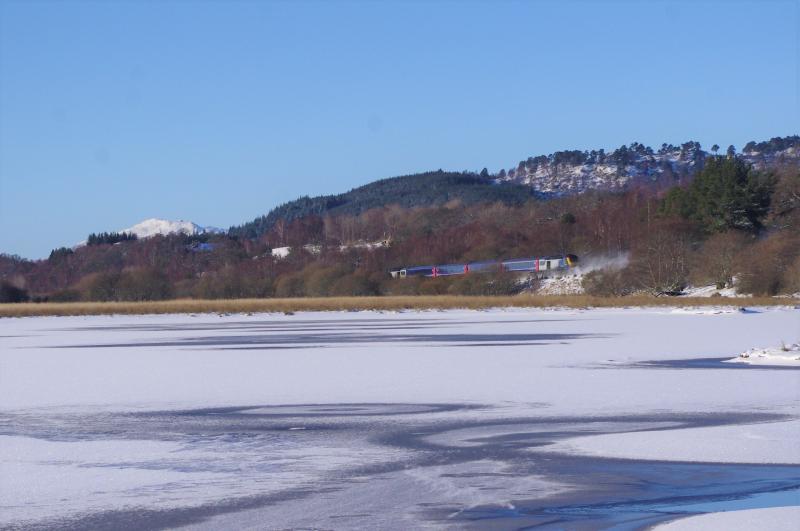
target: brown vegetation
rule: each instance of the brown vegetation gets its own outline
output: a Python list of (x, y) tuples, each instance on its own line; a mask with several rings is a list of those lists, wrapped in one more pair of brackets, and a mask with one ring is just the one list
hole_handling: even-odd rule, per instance
[(324, 311), (386, 311), (506, 308), (510, 307), (523, 308), (662, 307), (726, 306), (739, 307), (745, 302), (748, 306), (775, 306), (788, 304), (791, 300), (771, 297), (739, 298), (677, 298), (655, 297), (643, 295), (624, 297), (564, 296), (464, 296), (439, 295), (433, 296), (332, 297), (310, 298), (207, 300), (185, 299), (143, 302), (101, 302), (0, 304), (0, 317), (55, 316), (81, 315), (207, 313), (234, 313)]

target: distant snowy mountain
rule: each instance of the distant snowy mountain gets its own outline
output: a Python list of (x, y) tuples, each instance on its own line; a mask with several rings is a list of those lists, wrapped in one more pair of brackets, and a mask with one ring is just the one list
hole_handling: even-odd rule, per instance
[(180, 233), (190, 235), (214, 233), (220, 233), (224, 232), (222, 229), (210, 226), (201, 226), (193, 222), (182, 220), (174, 221), (155, 218), (150, 218), (128, 228), (118, 231), (121, 233), (130, 233), (135, 234), (139, 239), (151, 237), (157, 235), (164, 235)]
[[(174, 221), (156, 218), (149, 218), (128, 228), (116, 231), (116, 232), (121, 233), (135, 234), (139, 240), (159, 235), (165, 235), (182, 233), (188, 235), (225, 233), (225, 230), (211, 226), (201, 226), (193, 222), (182, 220)], [(87, 240), (83, 240), (74, 246), (81, 247), (87, 245)]]

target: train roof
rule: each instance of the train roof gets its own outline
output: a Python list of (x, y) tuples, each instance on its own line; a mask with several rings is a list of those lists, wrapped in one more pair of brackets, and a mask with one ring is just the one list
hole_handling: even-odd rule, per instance
[(399, 267), (396, 271), (404, 270), (409, 271), (415, 271), (436, 268), (461, 267), (467, 265), (471, 267), (489, 266), (504, 263), (510, 263), (531, 261), (538, 260), (559, 260), (564, 259), (569, 256), (577, 260), (577, 256), (572, 254), (565, 254), (561, 255), (552, 255), (525, 257), (499, 260), (487, 260), (456, 263), (415, 266)]
[(400, 269), (404, 269), (407, 271), (412, 270), (431, 269), (437, 266), (432, 265), (429, 265), (425, 266), (418, 266), (404, 267)]

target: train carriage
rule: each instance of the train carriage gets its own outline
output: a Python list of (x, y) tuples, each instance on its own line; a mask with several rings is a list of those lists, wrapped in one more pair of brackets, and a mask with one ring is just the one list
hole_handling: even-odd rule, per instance
[(552, 274), (565, 271), (576, 266), (579, 258), (574, 255), (567, 255), (511, 259), (498, 261), (483, 261), (466, 263), (408, 267), (390, 272), (393, 278), (403, 278), (417, 276), (430, 277), (449, 276), (473, 273), (481, 273), (501, 271), (534, 273), (538, 276), (548, 276)]

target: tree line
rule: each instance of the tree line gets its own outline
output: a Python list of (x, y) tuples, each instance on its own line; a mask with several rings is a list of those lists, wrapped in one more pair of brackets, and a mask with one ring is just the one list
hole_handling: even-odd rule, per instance
[[(311, 213), (289, 220), (281, 219), (255, 237), (233, 234), (207, 236), (210, 245), (199, 250), (190, 237), (178, 234), (137, 240), (108, 241), (70, 250), (56, 248), (48, 259), (36, 262), (0, 255), (0, 279), (13, 279), (14, 286), (35, 300), (147, 300), (178, 297), (217, 298), (452, 293), (511, 293), (527, 287), (504, 275), (393, 281), (387, 271), (404, 266), (569, 253), (590, 261), (591, 257), (630, 255), (627, 268), (595, 272), (585, 278), (587, 292), (619, 296), (638, 291), (660, 294), (677, 292), (689, 284), (731, 286), (735, 282), (739, 292), (768, 295), (800, 292), (800, 175), (796, 167), (785, 167), (772, 172), (758, 172), (737, 157), (709, 156), (702, 170), (690, 184), (659, 193), (643, 188), (618, 193), (594, 192), (545, 200), (533, 196), (515, 201), (469, 202), (456, 198), (441, 204), (407, 207), (398, 204), (379, 206), (351, 214)], [(274, 258), (269, 250), (286, 245), (294, 249), (285, 259)], [(385, 240), (391, 244), (370, 249), (359, 243)]]
[(95, 245), (103, 245), (114, 244), (122, 242), (134, 241), (138, 239), (136, 233), (122, 232), (102, 232), (100, 233), (92, 233), (87, 237), (86, 244), (90, 246)]

